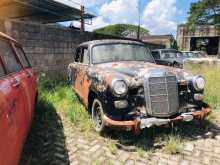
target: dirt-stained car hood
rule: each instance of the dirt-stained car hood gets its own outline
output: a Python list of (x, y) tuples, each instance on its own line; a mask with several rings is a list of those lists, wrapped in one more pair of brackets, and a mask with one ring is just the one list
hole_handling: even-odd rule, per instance
[(111, 81), (116, 78), (123, 79), (125, 79), (127, 82), (134, 83), (135, 81), (141, 83), (139, 79), (143, 79), (143, 76), (150, 72), (154, 70), (170, 72), (176, 74), (178, 80), (184, 80), (187, 73), (182, 69), (181, 69), (159, 65), (153, 63), (136, 61), (123, 61), (121, 62), (117, 62), (98, 64), (94, 65), (91, 69), (94, 74), (95, 72), (97, 76), (102, 77), (106, 77), (104, 78), (108, 81)]

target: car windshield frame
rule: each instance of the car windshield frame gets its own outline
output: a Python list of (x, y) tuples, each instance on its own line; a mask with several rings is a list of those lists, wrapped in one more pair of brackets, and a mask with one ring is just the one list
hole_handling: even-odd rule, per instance
[[(101, 44), (97, 44), (92, 46), (91, 49), (91, 64), (95, 64), (93, 65), (97, 64), (108, 63), (113, 62), (128, 61), (141, 61), (146, 62), (155, 63), (155, 61), (149, 49), (148, 49), (143, 45), (136, 43), (103, 43)], [(114, 60), (111, 60), (99, 62), (94, 62), (94, 54), (93, 50), (95, 47), (102, 46), (108, 46), (110, 45), (130, 45), (142, 47), (146, 50), (145, 52), (146, 58), (145, 60), (131, 59), (132, 60), (126, 59), (118, 59), (118, 61), (115, 57)], [(149, 54), (149, 58), (150, 58), (152, 59), (147, 59), (148, 54)]]

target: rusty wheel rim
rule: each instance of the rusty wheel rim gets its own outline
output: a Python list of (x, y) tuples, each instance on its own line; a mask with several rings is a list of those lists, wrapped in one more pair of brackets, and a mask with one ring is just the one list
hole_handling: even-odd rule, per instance
[(97, 128), (101, 128), (103, 123), (102, 118), (101, 107), (97, 102), (96, 105), (94, 107), (94, 117), (95, 125)]

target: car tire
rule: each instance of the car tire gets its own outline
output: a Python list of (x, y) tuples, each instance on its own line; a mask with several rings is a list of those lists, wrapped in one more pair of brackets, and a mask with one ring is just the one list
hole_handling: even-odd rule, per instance
[(177, 62), (174, 62), (173, 65), (174, 66), (172, 67), (179, 68), (179, 66)]
[(105, 131), (106, 129), (106, 127), (104, 121), (104, 116), (103, 105), (101, 101), (99, 99), (95, 98), (93, 101), (92, 108), (92, 118), (94, 122), (95, 126), (95, 130), (99, 133), (101, 133)]

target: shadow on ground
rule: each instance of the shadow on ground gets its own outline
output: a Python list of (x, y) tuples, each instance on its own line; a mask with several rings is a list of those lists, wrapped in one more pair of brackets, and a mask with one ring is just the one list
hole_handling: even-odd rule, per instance
[[(137, 150), (137, 148), (141, 149), (145, 151), (153, 151), (159, 149), (163, 149), (166, 144), (169, 143), (174, 143), (170, 145), (179, 145), (177, 144), (173, 144), (176, 143), (175, 138), (181, 142), (194, 141), (199, 139), (210, 138), (214, 138), (220, 132), (220, 128), (216, 125), (212, 123), (207, 120), (205, 120), (200, 122), (199, 121), (185, 122), (179, 123), (173, 126), (167, 127), (155, 127), (147, 129), (142, 130), (140, 135), (135, 135), (131, 132), (111, 130), (106, 131), (103, 135), (103, 137), (108, 138), (110, 138), (116, 141), (116, 143), (117, 147), (128, 151), (133, 151)], [(172, 137), (174, 138), (172, 141)]]
[(22, 158), (20, 164), (31, 165), (48, 164), (52, 164), (56, 165), (63, 164), (69, 164), (69, 160), (67, 150), (65, 144), (65, 137), (63, 131), (63, 126), (60, 118), (57, 114), (55, 108), (49, 103), (44, 100), (44, 101), (40, 100), (37, 105), (35, 116), (32, 125), (28, 138), (24, 147)]

